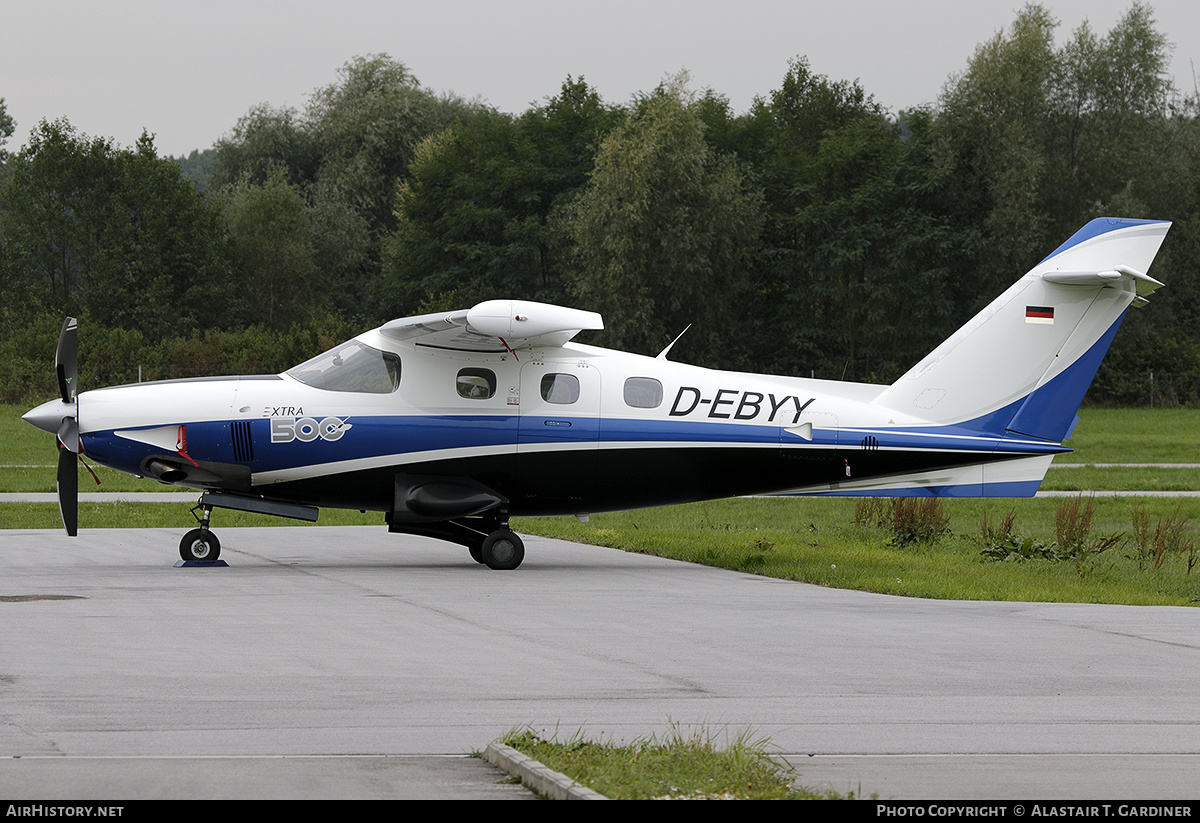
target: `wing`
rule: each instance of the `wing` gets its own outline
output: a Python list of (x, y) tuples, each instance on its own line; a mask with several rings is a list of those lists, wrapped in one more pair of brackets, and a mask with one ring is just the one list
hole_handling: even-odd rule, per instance
[(501, 351), (563, 345), (582, 330), (603, 329), (603, 320), (598, 313), (529, 301), (507, 300), (493, 300), (481, 303), (470, 309), (424, 315), (394, 320), (381, 327), (380, 332), (387, 338), (398, 341), (415, 341), (417, 345), (469, 351)]

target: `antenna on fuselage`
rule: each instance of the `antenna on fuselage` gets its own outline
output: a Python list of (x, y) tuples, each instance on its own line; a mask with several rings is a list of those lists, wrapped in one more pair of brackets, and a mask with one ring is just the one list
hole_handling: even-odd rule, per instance
[(656, 359), (667, 360), (666, 356), (671, 349), (675, 344), (690, 328), (692, 324), (689, 324), (670, 344), (657, 355)]

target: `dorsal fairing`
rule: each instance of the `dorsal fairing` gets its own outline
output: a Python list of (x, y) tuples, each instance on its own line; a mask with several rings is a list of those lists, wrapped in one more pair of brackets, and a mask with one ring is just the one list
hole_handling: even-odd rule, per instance
[(603, 328), (603, 320), (598, 313), (537, 302), (516, 300), (492, 300), (478, 304), (471, 309), (424, 315), (390, 321), (378, 330), (389, 340), (471, 351), (484, 351), (552, 346), (561, 346), (583, 330), (598, 330)]

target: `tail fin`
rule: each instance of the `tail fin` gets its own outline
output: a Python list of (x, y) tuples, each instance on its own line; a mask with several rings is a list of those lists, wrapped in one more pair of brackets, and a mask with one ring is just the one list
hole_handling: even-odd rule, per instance
[(954, 424), (998, 435), (1010, 432), (1059, 443), (1068, 436), (1080, 404), (1130, 304), (1145, 304), (1145, 296), (1163, 285), (1146, 274), (1170, 226), (1169, 222), (1103, 218), (1091, 221), (875, 399), (876, 403), (936, 424)]

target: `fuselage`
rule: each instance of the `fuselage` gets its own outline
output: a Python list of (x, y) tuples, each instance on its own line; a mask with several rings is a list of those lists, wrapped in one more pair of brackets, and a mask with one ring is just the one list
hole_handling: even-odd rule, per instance
[(881, 408), (873, 402), (885, 387), (718, 371), (576, 344), (510, 352), (462, 351), (391, 341), (375, 330), (284, 374), (157, 382), (92, 390), (78, 397), (83, 453), (104, 466), (182, 486), (223, 490), (320, 506), (390, 511), (396, 474), (468, 477), (508, 498), (511, 515), (578, 514), (750, 494), (871, 494), (872, 482), (904, 474), (938, 494), (987, 495), (1032, 493), (1025, 471), (1010, 471), (1033, 457), (1044, 468), (1062, 446), (1017, 435), (996, 436), (970, 426), (932, 426), (911, 414)]

